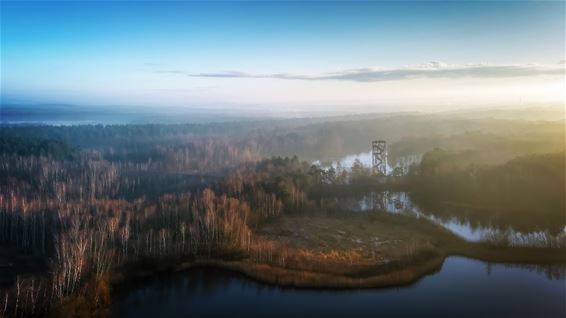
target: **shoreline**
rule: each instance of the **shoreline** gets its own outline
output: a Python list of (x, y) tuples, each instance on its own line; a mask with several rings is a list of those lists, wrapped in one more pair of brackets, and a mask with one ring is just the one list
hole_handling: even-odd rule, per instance
[(454, 246), (447, 247), (448, 252), (431, 256), (409, 264), (389, 264), (393, 266), (377, 266), (369, 270), (365, 276), (348, 275), (325, 272), (287, 268), (264, 263), (257, 263), (246, 259), (238, 260), (224, 260), (220, 258), (206, 258), (183, 262), (153, 270), (130, 270), (128, 274), (122, 272), (112, 279), (112, 285), (118, 288), (129, 281), (143, 279), (166, 272), (182, 272), (197, 268), (216, 268), (236, 272), (259, 282), (284, 287), (312, 289), (362, 289), (400, 287), (414, 284), (420, 280), (441, 270), (447, 257), (463, 257), (491, 263), (537, 265), (566, 264), (566, 249), (516, 248), (503, 248), (487, 246), (480, 246), (476, 243), (464, 243), (472, 249), (456, 251)]
[[(566, 248), (546, 247), (522, 247), (500, 246), (484, 242), (470, 242), (441, 227), (429, 222), (416, 222), (413, 218), (387, 215), (373, 216), (369, 218), (362, 216), (350, 216), (346, 219), (314, 216), (308, 218), (302, 217), (292, 217), (280, 218), (264, 225), (260, 231), (263, 239), (274, 240), (282, 243), (284, 247), (292, 247), (309, 248), (309, 243), (319, 238), (328, 243), (337, 229), (354, 232), (361, 238), (362, 233), (382, 232), (382, 239), (391, 240), (404, 239), (409, 236), (429, 241), (432, 245), (418, 245), (409, 256), (394, 253), (400, 249), (407, 248), (407, 244), (396, 243), (390, 247), (379, 247), (385, 254), (387, 261), (381, 262), (377, 259), (364, 263), (342, 260), (328, 267), (318, 259), (309, 257), (301, 258), (300, 262), (286, 262), (282, 263), (260, 261), (252, 258), (248, 255), (224, 253), (213, 256), (187, 258), (149, 259), (117, 269), (111, 282), (111, 286), (118, 286), (131, 279), (149, 277), (161, 272), (178, 272), (200, 267), (211, 267), (235, 271), (260, 282), (287, 287), (337, 289), (378, 288), (410, 285), (429, 275), (440, 271), (447, 257), (456, 256), (479, 260), (483, 262), (534, 265), (566, 264)], [(366, 249), (375, 248), (372, 244), (360, 246), (349, 241), (354, 238), (345, 234), (326, 249), (330, 251), (338, 250), (341, 244), (349, 244), (341, 247), (346, 250), (354, 248)], [(310, 234), (306, 241), (300, 236), (295, 236), (297, 232)], [(365, 241), (371, 242), (372, 233), (369, 237), (363, 237)], [(392, 236), (386, 237), (386, 230)]]
[(397, 270), (386, 272), (365, 277), (356, 277), (320, 272), (284, 268), (267, 264), (254, 263), (243, 261), (201, 260), (178, 266), (175, 272), (189, 271), (198, 268), (216, 268), (224, 270), (233, 271), (261, 283), (282, 287), (308, 289), (325, 289), (332, 290), (385, 288), (412, 285), (422, 278), (440, 271), (444, 262), (445, 257), (439, 256), (420, 263)]

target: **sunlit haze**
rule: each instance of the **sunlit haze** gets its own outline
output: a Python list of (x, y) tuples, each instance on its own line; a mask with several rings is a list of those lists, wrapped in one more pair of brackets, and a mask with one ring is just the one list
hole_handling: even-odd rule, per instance
[(391, 1), (161, 1), (113, 0), (60, 2), (0, 0), (1, 35), (0, 96), (0, 317), (86, 317), (111, 318), (226, 317), (235, 318), (516, 317), (527, 318), (566, 317), (566, 62), (566, 1), (447, 0)]

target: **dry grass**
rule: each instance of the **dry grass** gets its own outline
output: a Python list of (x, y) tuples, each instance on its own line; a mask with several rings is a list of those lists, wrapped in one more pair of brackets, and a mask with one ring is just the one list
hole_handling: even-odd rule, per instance
[[(361, 288), (394, 286), (411, 284), (424, 276), (440, 269), (445, 258), (450, 255), (459, 255), (488, 261), (522, 263), (566, 263), (566, 254), (563, 249), (519, 248), (497, 247), (482, 243), (468, 243), (435, 224), (408, 217), (383, 214), (358, 214), (340, 215), (312, 214), (313, 215), (282, 216), (262, 225), (255, 232), (247, 254), (236, 259), (227, 257), (199, 258), (183, 263), (172, 263), (160, 269), (167, 271), (185, 270), (196, 267), (216, 267), (237, 271), (260, 281), (279, 285), (312, 288)], [(116, 283), (125, 279), (153, 275), (157, 268), (152, 265), (150, 270), (134, 270), (114, 282)]]
[(333, 267), (341, 268), (340, 273), (360, 271), (360, 267), (377, 266), (414, 258), (419, 254), (434, 252), (441, 241), (439, 239), (448, 240), (451, 236), (435, 226), (419, 225), (413, 220), (405, 217), (382, 215), (354, 214), (336, 216), (322, 215), (318, 214), (306, 216), (284, 216), (267, 223), (256, 231), (257, 241), (277, 242), (280, 248), (293, 255), (295, 260), (295, 266), (289, 266), (293, 263), (289, 259), (286, 266), (301, 269), (314, 269), (319, 268), (327, 270)]
[(362, 277), (355, 277), (328, 273), (289, 269), (246, 261), (199, 260), (178, 266), (175, 270), (189, 270), (193, 268), (204, 267), (214, 267), (239, 272), (253, 279), (280, 286), (307, 288), (335, 288), (339, 289), (362, 288), (369, 288), (408, 285), (413, 283), (424, 276), (439, 270), (445, 258), (441, 256), (436, 256), (418, 264), (413, 265), (384, 272), (378, 272)]

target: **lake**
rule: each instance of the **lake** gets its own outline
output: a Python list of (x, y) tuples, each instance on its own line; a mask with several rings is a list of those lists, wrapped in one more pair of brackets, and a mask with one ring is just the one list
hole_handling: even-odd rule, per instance
[(515, 246), (533, 246), (537, 247), (562, 246), (566, 245), (566, 226), (561, 232), (552, 234), (544, 229), (528, 231), (519, 231), (514, 229), (512, 223), (502, 227), (493, 225), (488, 222), (478, 222), (477, 218), (474, 223), (471, 217), (461, 208), (453, 208), (442, 213), (432, 208), (425, 208), (415, 203), (412, 199), (410, 193), (406, 192), (382, 191), (384, 192), (371, 192), (364, 194), (339, 199), (339, 206), (343, 209), (356, 212), (384, 211), (388, 213), (408, 215), (424, 219), (439, 225), (449, 230), (455, 234), (469, 241), (475, 242), (497, 238), (497, 240), (505, 239), (508, 245)]
[(197, 269), (185, 272), (160, 275), (124, 288), (116, 293), (111, 310), (111, 317), (197, 317), (202, 316), (225, 317), (403, 317), (422, 317), (426, 316), (443, 317), (566, 317), (566, 284), (563, 265), (556, 268), (535, 267), (529, 268), (499, 264), (491, 264), (461, 257), (448, 257), (439, 273), (425, 277), (413, 285), (407, 287), (357, 290), (315, 290), (287, 288), (264, 284), (247, 278), (235, 272), (213, 269)]

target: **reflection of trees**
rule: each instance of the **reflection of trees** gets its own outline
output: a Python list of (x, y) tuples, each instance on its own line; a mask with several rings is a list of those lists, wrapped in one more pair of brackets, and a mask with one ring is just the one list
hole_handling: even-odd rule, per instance
[(529, 270), (531, 272), (535, 272), (539, 274), (543, 275), (550, 280), (562, 280), (566, 278), (566, 265), (562, 264), (550, 264), (546, 265), (534, 264), (503, 264), (502, 266), (506, 268), (517, 268)]
[(503, 231), (511, 227), (517, 231), (525, 233), (539, 231), (547, 231), (553, 235), (559, 234), (563, 232), (564, 226), (561, 222), (554, 223), (549, 220), (541, 218), (532, 219), (536, 216), (528, 217), (513, 214), (509, 212), (505, 213), (500, 210), (490, 211), (476, 209), (472, 207), (449, 205), (422, 199), (420, 196), (411, 196), (413, 204), (420, 209), (420, 211), (426, 215), (433, 216), (444, 222), (448, 222), (452, 220), (456, 220), (463, 224), (468, 224), (472, 230), (476, 230), (487, 227)]
[(382, 211), (386, 210), (386, 206), (387, 194), (386, 192), (372, 192), (370, 197), (371, 197), (372, 204), (373, 210), (378, 210)]
[(541, 226), (531, 225), (527, 227), (517, 226), (520, 222), (483, 214), (474, 213), (470, 208), (453, 207), (438, 205), (430, 205), (413, 202), (414, 196), (407, 192), (382, 191), (380, 192), (370, 192), (362, 196), (337, 199), (338, 206), (345, 210), (356, 211), (399, 213), (425, 217), (436, 223), (441, 223), (448, 227), (455, 224), (469, 228), (471, 232), (480, 235), (479, 240), (502, 246), (525, 246), (548, 247), (566, 247), (566, 232), (559, 228), (556, 232)]
[[(416, 201), (423, 206), (425, 212), (431, 211), (438, 216), (449, 215), (464, 215), (472, 223), (476, 222), (484, 226), (492, 226), (504, 229), (510, 226), (522, 232), (529, 232), (546, 229), (554, 233), (561, 231), (566, 224), (564, 216), (565, 204), (564, 153), (559, 153), (519, 157), (501, 165), (487, 166), (462, 166), (461, 162), (467, 153), (452, 153), (437, 149), (424, 154), (418, 174), (411, 178)], [(448, 204), (439, 202), (452, 202)]]
[(546, 231), (533, 232), (525, 234), (508, 229), (506, 230), (490, 230), (483, 234), (480, 241), (488, 242), (494, 245), (503, 246), (528, 246), (546, 248), (562, 248), (566, 247), (566, 233), (562, 232), (554, 235)]
[(362, 197), (358, 199), (357, 204), (360, 210), (375, 211), (383, 211), (392, 212), (401, 211), (405, 205), (403, 201), (400, 197), (400, 194), (396, 192), (383, 191), (381, 192), (371, 192)]

